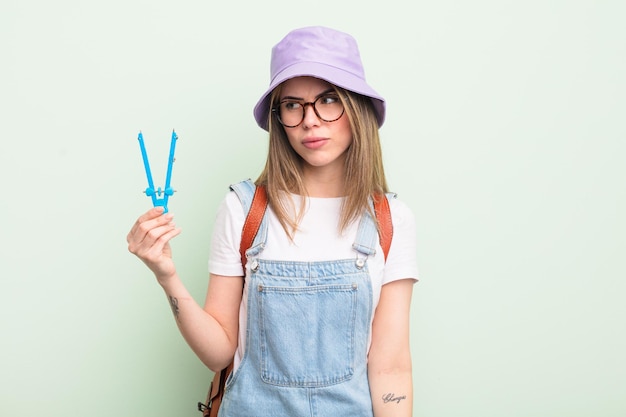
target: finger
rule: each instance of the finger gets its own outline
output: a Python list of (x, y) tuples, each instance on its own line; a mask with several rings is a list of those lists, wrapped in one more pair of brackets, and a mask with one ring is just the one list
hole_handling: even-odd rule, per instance
[(133, 225), (129, 234), (133, 234), (137, 228), (139, 224), (152, 219), (157, 218), (163, 214), (164, 208), (160, 206), (152, 208), (140, 216)]
[(150, 230), (163, 225), (171, 223), (173, 216), (171, 212), (163, 215), (159, 214), (160, 207), (158, 207), (150, 210), (140, 217), (137, 220), (127, 236), (127, 240), (130, 244), (131, 241), (140, 242), (144, 239), (145, 236)]
[(152, 258), (159, 249), (154, 247), (162, 236), (174, 230), (174, 226), (166, 226), (164, 227), (159, 227), (148, 231), (142, 238), (136, 237), (130, 237), (128, 245), (128, 249), (130, 252), (143, 259), (148, 257)]
[[(144, 223), (146, 226), (145, 232), (141, 239), (138, 243), (143, 247), (151, 247), (155, 245), (163, 236), (167, 234), (176, 228), (176, 225), (172, 222), (165, 224), (153, 224), (154, 220)], [(145, 229), (141, 226), (140, 229), (142, 231)]]
[(154, 270), (154, 267), (158, 268), (158, 265), (166, 258), (171, 258), (171, 250), (169, 246), (169, 241), (180, 233), (181, 229), (175, 228), (160, 235), (158, 239), (156, 239), (152, 245), (142, 245), (136, 255), (149, 266)]
[(136, 229), (128, 235), (127, 239), (129, 251), (141, 257), (150, 250), (150, 249), (160, 237), (176, 228), (176, 227), (172, 220), (173, 216), (169, 214), (155, 219), (148, 220), (142, 223), (138, 224)]
[(177, 236), (181, 233), (181, 229), (175, 227), (160, 235), (150, 246), (147, 246), (147, 250), (146, 257), (155, 260), (160, 258), (165, 252), (165, 248), (173, 238)]

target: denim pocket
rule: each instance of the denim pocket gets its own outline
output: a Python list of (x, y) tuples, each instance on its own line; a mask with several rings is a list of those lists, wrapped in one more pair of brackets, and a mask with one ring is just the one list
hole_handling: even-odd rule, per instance
[(282, 287), (259, 285), (261, 370), (261, 377), (266, 383), (283, 386), (310, 387), (318, 387), (336, 384), (351, 378), (354, 372), (355, 327), (358, 284), (345, 285), (325, 285), (298, 287)]

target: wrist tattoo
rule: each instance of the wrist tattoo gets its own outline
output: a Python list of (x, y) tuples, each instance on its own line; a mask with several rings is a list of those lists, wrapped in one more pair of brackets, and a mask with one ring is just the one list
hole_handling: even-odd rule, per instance
[(400, 401), (406, 399), (406, 395), (398, 396), (396, 397), (394, 393), (387, 393), (382, 396), (383, 403), (395, 402), (399, 405)]
[(178, 302), (177, 298), (173, 297), (174, 296), (170, 296), (168, 297), (170, 304), (170, 306), (175, 317), (178, 321), (179, 314), (179, 311)]

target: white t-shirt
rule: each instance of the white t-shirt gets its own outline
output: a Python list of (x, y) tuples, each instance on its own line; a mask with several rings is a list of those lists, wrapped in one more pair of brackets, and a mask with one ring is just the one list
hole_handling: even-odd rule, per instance
[[(259, 255), (259, 259), (306, 262), (348, 259), (356, 259), (357, 253), (352, 247), (357, 234), (358, 222), (353, 222), (341, 235), (338, 229), (341, 206), (343, 198), (313, 198), (309, 197), (303, 217), (293, 241), (290, 241), (274, 213), (269, 206), (267, 210), (268, 232), (266, 246)], [(386, 264), (383, 255), (382, 248), (378, 244), (375, 255), (370, 255), (367, 261), (372, 283), (373, 299), (373, 314), (378, 303), (382, 286), (387, 283), (402, 279), (418, 280), (415, 220), (412, 211), (398, 199), (390, 199), (393, 228), (393, 237)], [(211, 243), (209, 262), (209, 272), (216, 275), (240, 277), (244, 275), (239, 250), (239, 246), (245, 217), (242, 204), (234, 192), (229, 192), (219, 207)], [(236, 369), (244, 353), (246, 329), (247, 305), (247, 292), (244, 288), (239, 321), (239, 345), (235, 355), (235, 367)], [(296, 208), (300, 203), (299, 196), (294, 196)]]

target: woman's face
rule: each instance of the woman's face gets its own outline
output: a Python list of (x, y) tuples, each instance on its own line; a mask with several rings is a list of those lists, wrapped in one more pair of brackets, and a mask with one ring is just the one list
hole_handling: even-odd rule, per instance
[[(294, 127), (284, 127), (291, 146), (304, 161), (304, 173), (323, 170), (343, 175), (345, 167), (345, 154), (352, 141), (352, 134), (348, 117), (345, 112), (335, 121), (327, 122), (318, 117), (312, 105), (305, 105), (304, 110), (304, 117), (301, 123)], [(338, 99), (332, 85), (325, 81), (311, 77), (298, 77), (286, 81), (283, 85), (279, 99), (282, 103), (286, 100), (303, 103), (311, 103), (322, 97), (317, 103), (318, 109), (322, 107), (325, 102), (330, 103), (334, 98)]]

